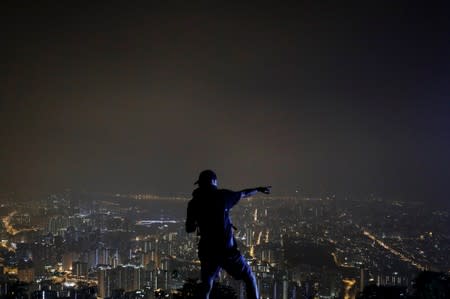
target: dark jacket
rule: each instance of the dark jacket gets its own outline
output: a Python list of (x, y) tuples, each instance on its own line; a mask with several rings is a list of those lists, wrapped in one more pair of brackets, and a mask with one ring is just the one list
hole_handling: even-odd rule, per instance
[(200, 187), (193, 191), (193, 198), (189, 201), (187, 209), (186, 230), (189, 233), (196, 231), (200, 235), (199, 250), (199, 257), (210, 255), (211, 253), (216, 254), (224, 253), (229, 249), (236, 248), (236, 242), (233, 235), (233, 227), (229, 215), (230, 209), (241, 199), (241, 193), (223, 189), (218, 189), (214, 186), (209, 186), (205, 187)]

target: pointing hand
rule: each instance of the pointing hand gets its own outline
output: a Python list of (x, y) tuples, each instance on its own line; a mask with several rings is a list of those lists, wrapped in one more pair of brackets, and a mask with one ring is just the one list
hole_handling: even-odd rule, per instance
[(257, 191), (265, 194), (270, 194), (272, 186), (271, 188), (271, 186), (267, 186), (265, 187), (259, 187), (258, 186)]

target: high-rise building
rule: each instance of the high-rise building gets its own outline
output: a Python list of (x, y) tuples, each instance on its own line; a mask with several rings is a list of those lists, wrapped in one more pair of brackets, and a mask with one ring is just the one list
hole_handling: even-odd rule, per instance
[(121, 289), (127, 292), (138, 290), (143, 288), (145, 284), (145, 277), (144, 268), (140, 266), (130, 265), (120, 265), (116, 268), (112, 268), (107, 265), (100, 265), (97, 270), (98, 286), (98, 296), (101, 298), (110, 297), (115, 289), (116, 290)]
[(120, 284), (119, 288), (123, 288), (126, 292), (141, 289), (144, 285), (144, 271), (143, 267), (139, 266), (131, 265), (127, 265), (123, 266), (119, 266), (115, 269), (120, 278)]
[(360, 271), (360, 291), (361, 293), (364, 289), (365, 283), (365, 270), (363, 266), (361, 264)]
[(75, 252), (64, 252), (62, 256), (62, 264), (63, 270), (68, 271), (70, 270), (71, 271), (73, 266), (73, 262), (79, 260), (79, 254)]
[(73, 275), (79, 278), (87, 278), (88, 274), (88, 265), (86, 262), (76, 261), (74, 262), (72, 262), (72, 275)]
[(246, 245), (249, 246), (253, 245), (253, 236), (254, 232), (251, 227), (247, 227), (246, 230)]
[(282, 298), (284, 299), (288, 299), (288, 281), (287, 276), (283, 276), (283, 296)]
[(98, 289), (98, 297), (103, 298), (110, 297), (112, 293), (113, 287), (112, 289), (111, 268), (108, 266), (101, 266), (97, 268)]
[(68, 218), (64, 216), (54, 216), (49, 219), (47, 229), (48, 232), (51, 233), (56, 236), (63, 235), (66, 230), (68, 226)]

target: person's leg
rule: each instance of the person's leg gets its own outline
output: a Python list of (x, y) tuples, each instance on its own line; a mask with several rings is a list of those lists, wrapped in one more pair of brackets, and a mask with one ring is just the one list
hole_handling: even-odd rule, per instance
[(217, 262), (211, 259), (202, 259), (201, 262), (201, 283), (199, 293), (199, 298), (202, 299), (209, 299), (209, 296), (213, 286), (214, 281), (220, 269), (220, 268)]
[(247, 298), (250, 299), (257, 299), (259, 298), (259, 294), (258, 290), (257, 283), (256, 279), (250, 268), (250, 271), (248, 272), (244, 275), (243, 280), (246, 286)]
[(240, 253), (237, 249), (236, 251), (228, 256), (225, 260), (221, 266), (232, 276), (236, 279), (243, 280), (246, 286), (247, 299), (259, 299), (259, 293), (257, 285), (256, 279), (251, 269), (246, 260)]

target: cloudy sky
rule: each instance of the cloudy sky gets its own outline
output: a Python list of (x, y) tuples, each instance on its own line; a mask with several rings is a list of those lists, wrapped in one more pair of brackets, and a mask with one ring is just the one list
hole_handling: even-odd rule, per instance
[(222, 186), (233, 189), (271, 183), (275, 194), (289, 194), (298, 190), (305, 195), (336, 194), (361, 196), (372, 193), (402, 199), (431, 199), (442, 202), (449, 200), (450, 156), (450, 11), (445, 5), (429, 7), (400, 3), (381, 4), (376, 2), (359, 6), (344, 6), (336, 2), (277, 7), (244, 5), (213, 7), (162, 5), (146, 6), (67, 3), (56, 1), (26, 6), (12, 3), (3, 7), (1, 12), (0, 105), (0, 187), (2, 191), (50, 191), (68, 188), (116, 192), (189, 193), (199, 172), (207, 167), (216, 170)]

